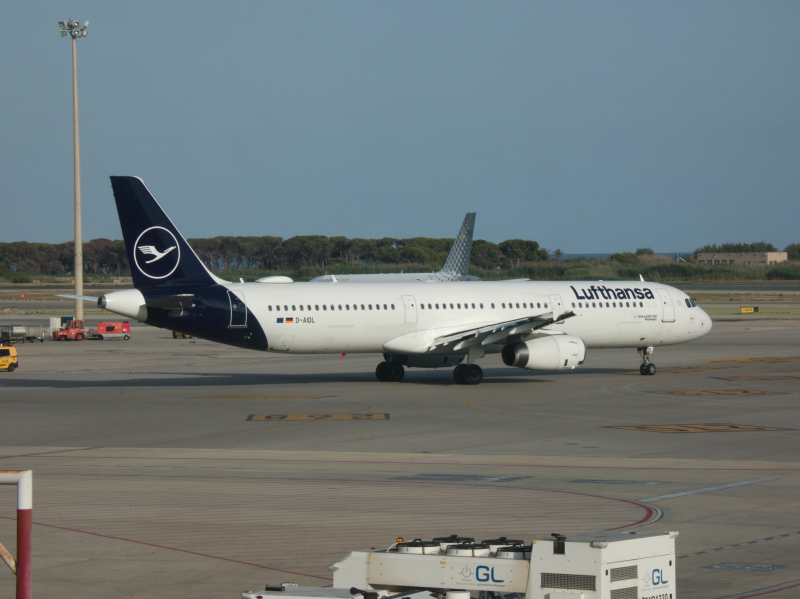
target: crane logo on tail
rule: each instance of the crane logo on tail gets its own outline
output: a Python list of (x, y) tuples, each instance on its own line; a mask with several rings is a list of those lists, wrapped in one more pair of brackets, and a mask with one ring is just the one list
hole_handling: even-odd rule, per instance
[(178, 246), (172, 246), (168, 248), (163, 252), (159, 252), (154, 246), (139, 246), (138, 249), (144, 254), (154, 255), (154, 258), (145, 262), (147, 264), (155, 262), (167, 255), (170, 251), (174, 250)]
[(165, 279), (175, 272), (180, 261), (180, 249), (174, 234), (165, 228), (158, 226), (153, 226), (142, 232), (137, 239), (134, 245), (134, 261), (138, 270), (147, 277), (153, 279)]

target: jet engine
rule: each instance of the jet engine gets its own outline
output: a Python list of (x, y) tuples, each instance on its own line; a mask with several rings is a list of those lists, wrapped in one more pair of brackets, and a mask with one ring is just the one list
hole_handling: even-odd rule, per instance
[(558, 370), (573, 369), (582, 364), (585, 359), (586, 351), (585, 342), (579, 337), (571, 335), (551, 335), (504, 346), (502, 353), (503, 362), (507, 365), (530, 370), (544, 370), (553, 371)]

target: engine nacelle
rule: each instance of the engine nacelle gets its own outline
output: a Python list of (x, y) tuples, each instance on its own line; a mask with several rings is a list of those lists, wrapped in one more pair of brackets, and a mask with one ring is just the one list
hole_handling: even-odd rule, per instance
[(582, 364), (585, 359), (586, 351), (585, 342), (579, 337), (571, 335), (553, 335), (546, 336), (515, 344), (506, 345), (502, 351), (502, 358), (505, 365), (531, 370), (544, 370), (553, 371), (558, 370), (573, 369)]

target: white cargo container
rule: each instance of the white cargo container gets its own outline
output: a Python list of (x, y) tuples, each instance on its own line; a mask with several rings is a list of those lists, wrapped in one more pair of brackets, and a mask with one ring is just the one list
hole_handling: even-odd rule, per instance
[[(364, 599), (375, 599), (413, 596), (418, 599), (447, 594), (447, 599), (492, 599), (513, 597), (529, 599), (676, 599), (675, 542), (678, 532), (638, 533), (601, 532), (591, 534), (557, 535), (525, 545), (520, 541), (510, 541), (504, 546), (496, 540), (477, 543), (461, 538), (455, 543), (441, 538), (427, 543), (418, 539), (408, 543), (399, 543), (385, 550), (354, 551), (329, 568), (334, 572), (333, 587), (325, 597), (338, 598), (362, 595)], [(276, 599), (281, 594), (287, 599), (318, 599), (320, 589), (292, 586), (291, 590), (274, 588), (256, 593), (243, 593), (242, 598)]]

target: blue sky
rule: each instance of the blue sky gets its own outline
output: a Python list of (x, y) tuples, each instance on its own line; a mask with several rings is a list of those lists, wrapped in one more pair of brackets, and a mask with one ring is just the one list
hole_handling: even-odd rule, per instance
[(78, 41), (84, 239), (121, 237), (108, 175), (140, 175), (186, 237), (237, 235), (385, 237), (453, 237), (466, 211), (477, 211), (475, 237), (496, 241), (522, 237), (568, 253), (632, 251), (643, 246), (662, 252), (691, 250), (707, 243), (769, 241), (781, 248), (800, 239), (800, 2), (266, 2), (169, 2), (11, 2), (3, 12), (0, 165), (0, 241), (64, 242), (72, 238), (72, 126), (70, 41), (58, 36), (58, 19), (90, 20), (89, 36)]

